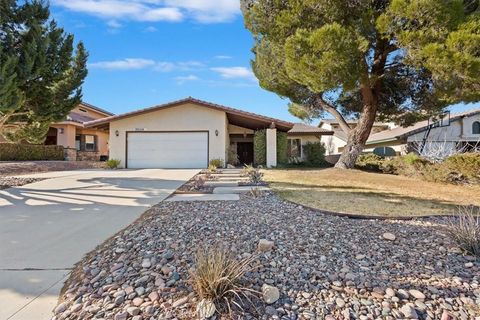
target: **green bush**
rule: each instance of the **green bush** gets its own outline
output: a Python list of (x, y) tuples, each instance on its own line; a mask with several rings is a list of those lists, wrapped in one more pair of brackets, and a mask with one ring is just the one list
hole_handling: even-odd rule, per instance
[(406, 155), (400, 158), (404, 159), (403, 160), (405, 164), (410, 165), (414, 165), (417, 163), (421, 162), (425, 162), (425, 160), (421, 158), (418, 154), (411, 152)]
[(454, 155), (446, 159), (443, 165), (449, 171), (464, 178), (467, 182), (476, 184), (480, 183), (480, 153), (476, 152), (474, 153), (467, 153)]
[(255, 132), (254, 137), (254, 164), (257, 165), (266, 165), (266, 130), (259, 130)]
[(303, 152), (305, 157), (305, 161), (308, 165), (313, 166), (320, 166), (325, 165), (326, 161), (325, 160), (325, 147), (323, 143), (317, 142), (307, 142), (303, 147)]
[(362, 154), (358, 157), (356, 162), (356, 166), (358, 169), (377, 172), (381, 172), (382, 171), (381, 167), (384, 161), (384, 157), (371, 153), (367, 153), (369, 154)]
[(277, 132), (277, 164), (280, 165), (287, 164), (288, 162), (288, 156), (287, 152), (288, 146), (288, 138), (286, 133), (284, 132)]
[(6, 143), (0, 143), (0, 161), (26, 161), (49, 160), (64, 160), (64, 151), (62, 146), (50, 145), (36, 145), (28, 144)]
[(117, 169), (119, 166), (121, 162), (120, 160), (116, 159), (110, 159), (106, 161), (105, 160), (105, 164), (107, 168), (112, 169)]
[(211, 161), (210, 159), (209, 166), (214, 166), (216, 168), (223, 168), (224, 166), (224, 161), (221, 159), (212, 159)]
[(461, 184), (469, 183), (470, 184), (480, 184), (480, 153), (470, 153), (458, 154), (447, 158), (444, 162), (438, 163), (434, 163), (427, 160), (414, 153), (410, 153), (404, 156), (384, 159), (382, 157), (372, 154), (367, 154), (359, 156), (356, 164), (357, 168), (364, 170), (381, 172), (389, 174), (401, 175), (418, 178), (428, 181)]

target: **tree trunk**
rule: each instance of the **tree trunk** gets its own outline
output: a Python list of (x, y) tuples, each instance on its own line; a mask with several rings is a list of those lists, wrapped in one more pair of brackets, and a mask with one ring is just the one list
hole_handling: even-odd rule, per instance
[(348, 136), (347, 143), (338, 161), (335, 165), (335, 168), (346, 169), (350, 169), (354, 168), (357, 159), (363, 150), (366, 142), (369, 136), (375, 120), (377, 108), (377, 101), (371, 89), (364, 87), (362, 90), (364, 105), (363, 110), (356, 127), (349, 132)]

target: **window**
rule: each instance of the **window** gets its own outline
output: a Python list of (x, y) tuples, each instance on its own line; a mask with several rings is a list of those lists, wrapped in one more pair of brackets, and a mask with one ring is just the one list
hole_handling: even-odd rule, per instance
[(78, 151), (97, 151), (97, 137), (94, 135), (86, 135), (80, 134), (75, 136), (75, 149)]
[(287, 149), (288, 157), (290, 158), (297, 157), (301, 157), (301, 139), (288, 139), (287, 144)]
[(95, 138), (95, 136), (91, 135), (85, 135), (85, 151), (96, 151)]
[(479, 121), (475, 121), (474, 123), (473, 121), (472, 128), (472, 134), (480, 134), (480, 123)]
[(82, 112), (87, 113), (87, 110), (85, 109), (80, 108), (78, 109)]
[(78, 152), (79, 151), (81, 150), (81, 137), (80, 135), (76, 135), (75, 140), (75, 148)]
[(373, 150), (373, 153), (379, 156), (385, 157), (394, 156), (396, 155), (396, 153), (394, 149), (390, 147), (378, 147)]

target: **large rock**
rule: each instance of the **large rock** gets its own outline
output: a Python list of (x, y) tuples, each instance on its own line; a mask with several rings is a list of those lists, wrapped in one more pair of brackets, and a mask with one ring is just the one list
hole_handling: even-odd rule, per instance
[(396, 236), (392, 233), (387, 232), (382, 235), (383, 239), (391, 241), (394, 241), (396, 238)]
[(408, 291), (410, 295), (411, 295), (415, 298), (418, 299), (422, 299), (422, 300), (426, 298), (424, 294), (418, 290), (413, 289)]
[(215, 314), (216, 310), (216, 308), (213, 302), (212, 301), (203, 299), (197, 306), (197, 312), (200, 319), (207, 319), (211, 317)]
[(410, 304), (406, 304), (400, 308), (400, 310), (405, 317), (409, 319), (418, 319), (418, 315), (414, 307)]
[(263, 284), (262, 289), (262, 293), (265, 303), (270, 304), (274, 303), (279, 299), (280, 295), (278, 288), (275, 287), (267, 284)]
[(66, 302), (64, 302), (60, 304), (54, 309), (54, 314), (58, 314), (63, 312), (67, 309), (68, 303)]
[(273, 249), (274, 243), (273, 241), (270, 241), (266, 239), (261, 239), (258, 244), (257, 246), (257, 250), (261, 252), (264, 252), (269, 251)]

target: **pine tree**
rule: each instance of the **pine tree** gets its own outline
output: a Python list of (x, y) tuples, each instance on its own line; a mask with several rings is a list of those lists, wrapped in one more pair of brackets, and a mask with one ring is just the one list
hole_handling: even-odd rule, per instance
[[(252, 62), (253, 70), (262, 87), (290, 100), (297, 105), (290, 110), (295, 114), (304, 117), (321, 114), (325, 111), (333, 115), (348, 135), (347, 143), (336, 167), (341, 168), (352, 168), (365, 145), (375, 120), (389, 120), (404, 125), (441, 112), (450, 104), (461, 102), (474, 102), (480, 100), (480, 17), (479, 0), (261, 0), (241, 0), (246, 27), (252, 32), (255, 42), (252, 50), (255, 56)], [(358, 117), (358, 125), (351, 130), (345, 120), (346, 115)]]
[(12, 141), (25, 140), (32, 143), (42, 143), (51, 122), (63, 120), (71, 110), (80, 103), (82, 95), (81, 87), (87, 74), (86, 64), (88, 56), (83, 43), (79, 42), (74, 51), (74, 37), (70, 34), (66, 34), (62, 28), (58, 27), (55, 21), (50, 19), (48, 6), (44, 1), (34, 0), (19, 4), (14, 0), (0, 0), (0, 133), (6, 138)]

